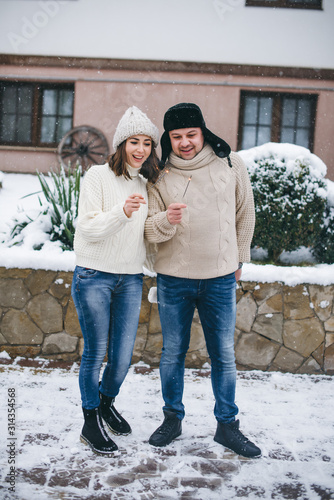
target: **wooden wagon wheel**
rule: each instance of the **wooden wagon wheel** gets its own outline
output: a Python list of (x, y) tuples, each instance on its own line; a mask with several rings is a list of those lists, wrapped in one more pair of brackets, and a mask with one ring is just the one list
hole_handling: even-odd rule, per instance
[(104, 164), (109, 154), (109, 147), (106, 139), (102, 132), (95, 128), (89, 126), (83, 125), (74, 128), (64, 135), (58, 146), (57, 150), (58, 158), (61, 164), (67, 169), (71, 166), (75, 166), (79, 162), (83, 170), (94, 164)]

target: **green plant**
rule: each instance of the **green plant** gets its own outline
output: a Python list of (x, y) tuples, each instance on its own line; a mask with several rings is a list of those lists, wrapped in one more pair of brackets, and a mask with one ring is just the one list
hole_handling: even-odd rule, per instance
[(256, 224), (252, 245), (262, 247), (268, 251), (268, 258), (277, 263), (282, 250), (289, 251), (295, 250), (302, 246), (312, 246), (319, 239), (326, 201), (325, 183), (320, 176), (313, 175), (310, 170), (310, 166), (307, 160), (296, 159), (292, 162), (286, 162), (284, 158), (269, 157), (255, 160), (249, 168), (254, 197), (256, 214)]
[[(37, 173), (44, 197), (46, 201), (42, 201), (39, 196), (39, 202), (41, 209), (35, 218), (23, 213), (20, 217), (15, 219), (13, 228), (10, 234), (9, 245), (21, 245), (29, 233), (28, 229), (33, 225), (33, 229), (40, 235), (35, 238), (33, 246), (34, 251), (42, 248), (46, 240), (46, 234), (51, 242), (59, 241), (60, 245), (63, 250), (72, 250), (75, 230), (75, 225), (78, 214), (78, 207), (82, 169), (78, 164), (73, 171), (69, 169), (67, 175), (61, 166), (60, 173), (49, 172), (50, 183), (43, 174)], [(31, 193), (29, 196), (37, 193)]]
[(53, 187), (51, 188), (43, 174), (38, 173), (38, 177), (42, 188), (43, 193), (49, 205), (47, 209), (51, 219), (51, 226), (50, 237), (51, 241), (55, 241), (59, 240), (62, 244), (62, 249), (73, 249), (73, 244), (75, 229), (75, 221), (78, 215), (78, 207), (80, 188), (80, 183), (82, 172), (81, 166), (77, 165), (73, 173), (69, 168), (67, 177), (63, 167), (62, 166), (59, 175), (52, 171), (49, 174), (53, 183)]
[(323, 222), (321, 225), (319, 236), (317, 241), (312, 248), (312, 252), (318, 262), (323, 263), (332, 264), (334, 261), (334, 207), (328, 204), (325, 209)]

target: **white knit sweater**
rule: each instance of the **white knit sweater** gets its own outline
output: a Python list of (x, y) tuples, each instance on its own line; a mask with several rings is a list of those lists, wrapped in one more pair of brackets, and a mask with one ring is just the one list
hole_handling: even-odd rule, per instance
[(147, 202), (146, 180), (138, 174), (138, 170), (127, 166), (132, 179), (128, 180), (121, 176), (116, 176), (108, 164), (92, 166), (86, 173), (81, 188), (79, 202), (79, 213), (74, 241), (74, 249), (76, 257), (76, 265), (116, 274), (133, 274), (142, 273), (146, 252), (143, 238), (145, 221), (147, 216), (147, 204), (142, 204), (139, 211), (133, 213), (129, 219), (125, 214), (123, 208), (126, 199), (130, 194), (137, 193), (142, 194)]

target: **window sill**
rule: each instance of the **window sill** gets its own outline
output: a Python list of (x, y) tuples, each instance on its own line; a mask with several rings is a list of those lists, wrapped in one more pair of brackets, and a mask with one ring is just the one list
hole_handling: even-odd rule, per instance
[(322, 2), (318, 2), (318, 5), (302, 4), (302, 2), (301, 1), (299, 5), (293, 4), (288, 4), (283, 0), (278, 0), (277, 4), (273, 4), (273, 3), (267, 0), (246, 0), (246, 7), (267, 7), (275, 9), (278, 8), (299, 9), (306, 10), (323, 10)]
[(48, 147), (28, 146), (18, 146), (12, 145), (14, 146), (8, 145), (0, 145), (0, 151), (10, 150), (11, 151), (20, 151), (41, 152), (46, 152), (57, 153), (57, 149), (54, 147)]

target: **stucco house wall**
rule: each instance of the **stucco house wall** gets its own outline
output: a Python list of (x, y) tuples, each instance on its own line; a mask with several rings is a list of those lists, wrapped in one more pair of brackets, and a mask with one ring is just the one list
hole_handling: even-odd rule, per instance
[[(318, 95), (313, 152), (328, 165), (328, 177), (334, 180), (333, 112), (334, 32), (332, 28), (334, 19), (334, 1), (323, 0), (321, 10), (259, 7), (246, 6), (246, 0), (174, 0), (167, 2), (152, 0), (117, 2), (102, 0), (96, 3), (89, 0), (31, 0), (20, 4), (19, 14), (16, 2), (0, 1), (0, 79), (11, 81), (72, 82), (75, 87), (73, 126), (87, 124), (101, 129), (110, 143), (117, 122), (127, 107), (134, 104), (146, 111), (162, 131), (163, 114), (169, 106), (182, 101), (197, 102), (202, 108), (209, 127), (237, 149), (241, 90), (248, 90), (314, 94)], [(15, 172), (44, 172), (58, 165), (55, 149), (11, 146), (0, 146), (0, 170)]]
[[(110, 149), (116, 125), (127, 107), (135, 105), (144, 110), (157, 125), (162, 134), (164, 112), (171, 106), (179, 102), (195, 102), (202, 108), (207, 124), (217, 135), (221, 135), (231, 146), (233, 150), (237, 150), (240, 101), (240, 92), (243, 90), (316, 94), (318, 98), (313, 152), (324, 161), (328, 169), (328, 177), (334, 181), (334, 144), (332, 140), (334, 133), (334, 88), (333, 83), (334, 71), (306, 70), (297, 71), (290, 68), (263, 68), (228, 66), (224, 65), (167, 63), (147, 61), (126, 61), (67, 58), (0, 56), (0, 78), (5, 78), (9, 81), (29, 81), (70, 82), (74, 84), (74, 104), (73, 127), (84, 125), (95, 127), (102, 131), (109, 143)], [(0, 170), (9, 172), (34, 173), (37, 169), (43, 173), (59, 166), (55, 148), (40, 148), (13, 146), (0, 146)], [(285, 76), (277, 77), (280, 72)]]

